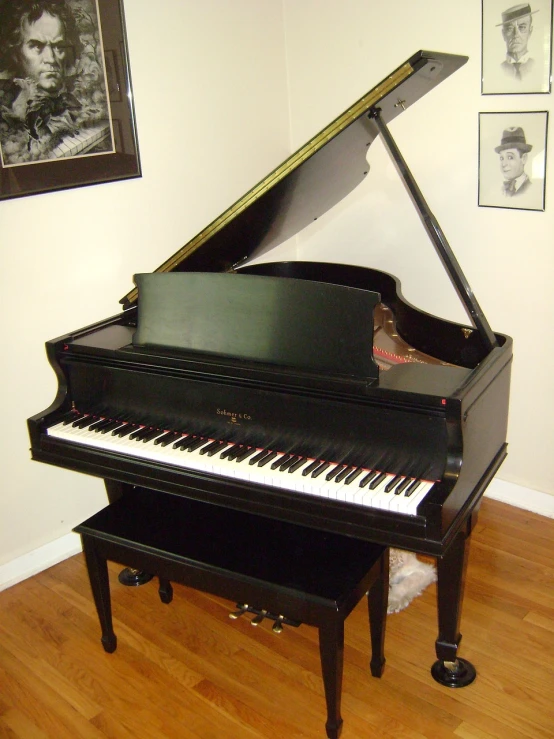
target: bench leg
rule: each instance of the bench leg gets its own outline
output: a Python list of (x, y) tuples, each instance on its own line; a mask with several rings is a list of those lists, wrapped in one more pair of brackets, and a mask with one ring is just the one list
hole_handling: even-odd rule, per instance
[(367, 594), (370, 631), (372, 652), (370, 666), (372, 676), (381, 677), (385, 665), (384, 648), (388, 601), (389, 579), (389, 553), (387, 549), (382, 556), (380, 562), (380, 572)]
[(326, 731), (328, 739), (339, 739), (343, 722), (340, 712), (344, 653), (344, 619), (335, 620), (331, 624), (319, 628), (319, 643), (322, 671), (327, 709)]
[(117, 646), (117, 639), (113, 630), (107, 560), (99, 554), (94, 539), (82, 534), (83, 548), (91, 587), (101, 627), (102, 634), (101, 641), (106, 652), (110, 653), (114, 652)]

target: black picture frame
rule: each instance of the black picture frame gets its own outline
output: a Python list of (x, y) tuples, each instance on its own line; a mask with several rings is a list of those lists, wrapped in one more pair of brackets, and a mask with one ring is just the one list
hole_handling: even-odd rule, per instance
[(515, 3), (515, 0), (482, 0), (481, 71), (481, 93), (485, 95), (508, 94), (547, 94), (551, 92), (552, 54), (552, 25), (554, 0), (531, 0), (527, 3)]
[(535, 211), (545, 211), (545, 191), (547, 156), (548, 121), (549, 115), (548, 111), (506, 111), (479, 113), (479, 155), (478, 206)]
[[(33, 80), (29, 77), (17, 82), (22, 92), (18, 92), (14, 75), (0, 69), (0, 200), (14, 198), (138, 177), (141, 171), (123, 7), (123, 0), (65, 0), (75, 22), (72, 36), (78, 40), (71, 45), (65, 40), (64, 55), (70, 57), (71, 73), (64, 88), (72, 96), (70, 110), (50, 118), (39, 110), (39, 124), (35, 126), (37, 115), (27, 103), (27, 109), (16, 102)], [(6, 13), (7, 4), (0, 4), (0, 26)], [(0, 49), (0, 57), (5, 68), (7, 55)], [(65, 96), (54, 114), (61, 110), (66, 100)], [(52, 108), (44, 93), (42, 99)], [(73, 124), (73, 131), (63, 130)], [(17, 119), (12, 116), (14, 111), (20, 115)]]

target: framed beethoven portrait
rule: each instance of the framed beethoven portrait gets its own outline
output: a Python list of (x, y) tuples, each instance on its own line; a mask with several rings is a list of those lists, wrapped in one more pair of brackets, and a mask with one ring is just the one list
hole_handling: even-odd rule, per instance
[(514, 4), (512, 0), (482, 0), (482, 83), (481, 90), (483, 94), (549, 93), (551, 88), (552, 32), (552, 0), (531, 0), (527, 3)]
[(478, 205), (483, 206), (541, 211), (545, 210), (545, 190), (548, 114), (546, 110), (535, 112), (496, 112), (479, 114), (479, 164)]
[(5, 199), (141, 176), (133, 108), (122, 0), (7, 0), (0, 0), (0, 199)]

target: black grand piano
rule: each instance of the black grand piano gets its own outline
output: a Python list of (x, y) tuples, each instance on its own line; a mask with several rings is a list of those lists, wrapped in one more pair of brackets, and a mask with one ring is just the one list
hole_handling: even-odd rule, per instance
[[(104, 478), (110, 499), (139, 488), (179, 496), (238, 511), (433, 556), (437, 559), (439, 628), (433, 677), (449, 686), (462, 686), (474, 679), (473, 665), (458, 657), (460, 611), (468, 541), (484, 491), (505, 457), (512, 339), (492, 332), (437, 221), (432, 215), (389, 130), (390, 122), (465, 63), (465, 57), (421, 50), (301, 148), (150, 275), (136, 275), (136, 287), (122, 299), (122, 313), (46, 343), (48, 357), (60, 383), (54, 404), (28, 421), (33, 459)], [(249, 264), (249, 259), (288, 239), (339, 201), (368, 175), (368, 147), (379, 134), (468, 313), (468, 325), (460, 325), (420, 311), (403, 298), (398, 279), (381, 271), (342, 264), (291, 262)]]

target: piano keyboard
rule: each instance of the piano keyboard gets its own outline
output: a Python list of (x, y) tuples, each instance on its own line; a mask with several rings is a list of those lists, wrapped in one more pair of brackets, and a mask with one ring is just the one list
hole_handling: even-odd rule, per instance
[(366, 507), (382, 509), (415, 516), (417, 507), (433, 486), (431, 481), (398, 475), (381, 470), (374, 470), (223, 441), (175, 431), (170, 431), (113, 419), (71, 412), (63, 420), (47, 429), (47, 435), (62, 440), (154, 462), (159, 462), (181, 468), (283, 489), (297, 493), (342, 501)]

